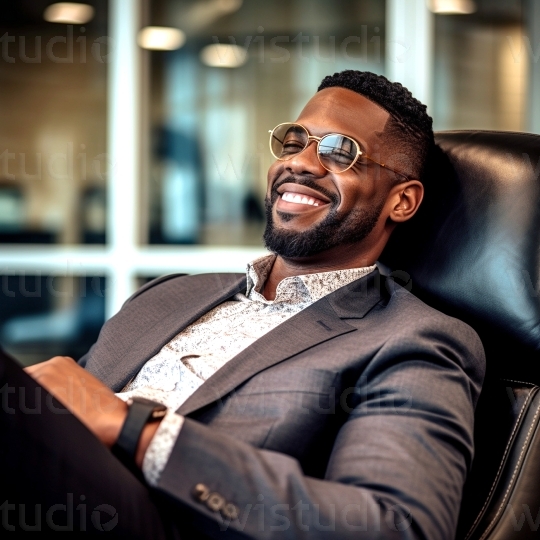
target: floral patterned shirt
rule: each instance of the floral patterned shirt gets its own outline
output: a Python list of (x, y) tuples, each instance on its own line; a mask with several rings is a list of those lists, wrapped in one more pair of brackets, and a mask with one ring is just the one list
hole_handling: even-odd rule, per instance
[(374, 266), (295, 276), (284, 279), (277, 285), (275, 300), (268, 300), (260, 293), (275, 260), (275, 255), (267, 255), (248, 264), (246, 294), (239, 293), (214, 308), (183, 330), (160, 350), (153, 358), (149, 359), (139, 372), (117, 396), (125, 400), (133, 396), (143, 397), (157, 401), (167, 406), (169, 411), (161, 423), (147, 450), (143, 462), (143, 472), (150, 485), (156, 485), (169, 457), (183, 422), (183, 418), (175, 412), (199, 387), (226, 363), (259, 338), (324, 296), (374, 271)]

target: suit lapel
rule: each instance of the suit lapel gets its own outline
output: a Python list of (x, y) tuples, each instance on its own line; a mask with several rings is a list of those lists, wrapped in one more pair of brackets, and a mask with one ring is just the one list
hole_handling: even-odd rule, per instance
[(380, 275), (377, 269), (369, 275), (356, 281), (321, 299), (289, 319), (260, 338), (229, 361), (188, 398), (178, 410), (178, 414), (187, 415), (218, 400), (261, 371), (319, 344), (357, 329), (341, 319), (348, 318), (362, 318), (381, 300)]
[[(98, 348), (93, 355), (94, 359), (87, 367), (105, 383), (115, 391), (121, 390), (149, 359), (159, 352), (159, 350), (182, 330), (217, 305), (225, 301), (246, 287), (246, 275), (232, 274), (206, 274), (170, 280), (133, 298), (111, 321), (114, 325), (110, 332), (113, 342), (112, 346), (106, 334), (97, 344)], [(149, 302), (155, 307), (151, 312), (146, 308)], [(122, 342), (118, 338), (118, 327), (122, 333)], [(144, 317), (139, 316), (144, 312)]]

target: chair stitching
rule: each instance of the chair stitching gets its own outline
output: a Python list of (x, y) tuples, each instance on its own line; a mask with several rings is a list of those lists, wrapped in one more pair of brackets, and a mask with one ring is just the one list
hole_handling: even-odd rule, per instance
[(490, 498), (497, 484), (507, 456), (511, 447), (512, 441), (515, 434), (518, 429), (521, 418), (530, 400), (531, 394), (533, 392), (530, 392), (523, 404), (505, 449), (498, 469), (496, 475), (484, 504), (471, 527), (465, 538), (467, 540), (472, 534), (488, 504), (489, 504)]
[(536, 412), (532, 422), (531, 426), (528, 431), (526, 439), (524, 442), (519, 458), (510, 481), (510, 485), (507, 489), (502, 502), (497, 512), (492, 521), (488, 526), (485, 532), (480, 539), (481, 540), (485, 539), (487, 534), (489, 533), (492, 526), (497, 519), (512, 488), (512, 485), (519, 469), (530, 437), (534, 427), (535, 422), (540, 412), (540, 405)]
[(526, 385), (532, 387), (536, 386), (535, 384), (528, 382), (521, 381), (510, 379), (503, 379), (501, 380), (505, 382), (509, 382)]

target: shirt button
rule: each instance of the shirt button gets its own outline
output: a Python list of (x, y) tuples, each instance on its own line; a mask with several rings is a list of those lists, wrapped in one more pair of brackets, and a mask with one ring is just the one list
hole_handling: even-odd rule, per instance
[(192, 491), (192, 495), (194, 499), (201, 502), (205, 502), (208, 498), (210, 494), (210, 489), (205, 484), (199, 483), (194, 487)]
[(206, 501), (206, 506), (211, 510), (215, 512), (221, 510), (224, 506), (226, 502), (223, 496), (218, 493), (214, 492), (210, 493)]

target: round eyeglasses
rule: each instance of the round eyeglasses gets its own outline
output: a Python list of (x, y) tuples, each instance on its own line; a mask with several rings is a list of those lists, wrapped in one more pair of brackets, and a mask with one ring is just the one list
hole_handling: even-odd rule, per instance
[(305, 127), (297, 123), (283, 123), (270, 130), (270, 150), (275, 158), (283, 161), (288, 160), (305, 150), (312, 140), (317, 142), (317, 157), (322, 166), (327, 170), (334, 173), (343, 173), (352, 167), (361, 156), (394, 173), (408, 180), (408, 176), (373, 159), (365, 154), (358, 143), (348, 136), (336, 133), (331, 133), (321, 137), (311, 136)]

